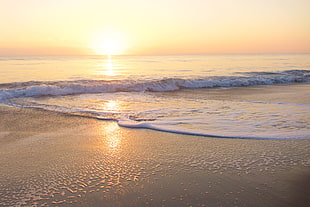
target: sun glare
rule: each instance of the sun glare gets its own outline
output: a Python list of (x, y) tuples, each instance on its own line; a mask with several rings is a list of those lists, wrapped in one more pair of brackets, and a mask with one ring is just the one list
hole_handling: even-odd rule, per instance
[(124, 37), (120, 32), (112, 31), (105, 31), (98, 33), (94, 38), (92, 47), (94, 51), (95, 54), (100, 55), (121, 55), (125, 53), (125, 50), (127, 45)]

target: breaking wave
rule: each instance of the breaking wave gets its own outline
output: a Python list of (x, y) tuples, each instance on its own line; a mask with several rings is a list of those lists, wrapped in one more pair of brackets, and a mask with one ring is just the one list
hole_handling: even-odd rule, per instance
[(102, 80), (87, 80), (65, 81), (40, 81), (20, 82), (0, 84), (0, 101), (12, 98), (50, 96), (59, 96), (79, 94), (105, 93), (126, 92), (139, 92), (152, 91), (156, 92), (173, 91), (188, 88), (192, 89), (199, 88), (230, 87), (234, 87), (262, 85), (284, 84), (310, 82), (310, 70), (289, 70), (276, 73), (265, 72), (239, 73), (239, 76), (216, 76), (192, 79), (190, 78), (186, 79), (178, 78), (165, 78), (158, 80), (114, 80), (110, 81)]

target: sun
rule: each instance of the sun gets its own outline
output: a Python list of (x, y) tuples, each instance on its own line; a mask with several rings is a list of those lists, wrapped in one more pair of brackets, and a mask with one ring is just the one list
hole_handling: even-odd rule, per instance
[(125, 48), (126, 50), (127, 44), (124, 36), (122, 33), (111, 30), (107, 30), (109, 31), (103, 31), (95, 35), (92, 46), (94, 53), (98, 55), (121, 55), (125, 53)]
[(124, 51), (123, 47), (119, 41), (114, 39), (103, 39), (101, 40), (95, 41), (93, 48), (94, 48), (94, 52), (99, 55), (120, 55), (124, 53)]

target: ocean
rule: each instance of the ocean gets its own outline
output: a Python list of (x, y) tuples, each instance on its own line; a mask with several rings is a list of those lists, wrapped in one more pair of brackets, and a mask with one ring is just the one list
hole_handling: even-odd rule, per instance
[[(281, 140), (286, 139), (310, 139), (310, 100), (298, 101), (289, 98), (285, 99), (277, 99), (275, 95), (287, 89), (294, 93), (291, 88), (300, 85), (310, 85), (310, 54), (274, 54), (272, 55), (189, 55), (167, 56), (51, 56), (7, 57), (0, 57), (0, 103), (13, 106), (37, 108), (80, 116), (115, 121), (122, 127), (143, 128), (176, 133), (223, 138), (265, 139)], [(262, 96), (265, 87), (272, 87), (277, 92), (270, 95), (268, 99), (250, 98)]]

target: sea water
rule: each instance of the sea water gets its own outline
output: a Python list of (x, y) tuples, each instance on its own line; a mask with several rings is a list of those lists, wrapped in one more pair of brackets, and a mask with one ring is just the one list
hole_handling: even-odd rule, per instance
[[(242, 89), (264, 85), (276, 86), (280, 84), (285, 84), (284, 88), (292, 84), (306, 84), (310, 82), (310, 54), (294, 54), (290, 55), (199, 55), (165, 56), (75, 56), (0, 57), (0, 103), (22, 107), (32, 107), (106, 120), (116, 120), (121, 127), (146, 128), (169, 132), (216, 137), (268, 139), (310, 139), (310, 101), (301, 104), (293, 101), (279, 101), (275, 99), (271, 101), (253, 100), (230, 97), (230, 93), (238, 93), (237, 87)], [(255, 89), (250, 92), (255, 96)], [(239, 90), (241, 94), (245, 90)]]

